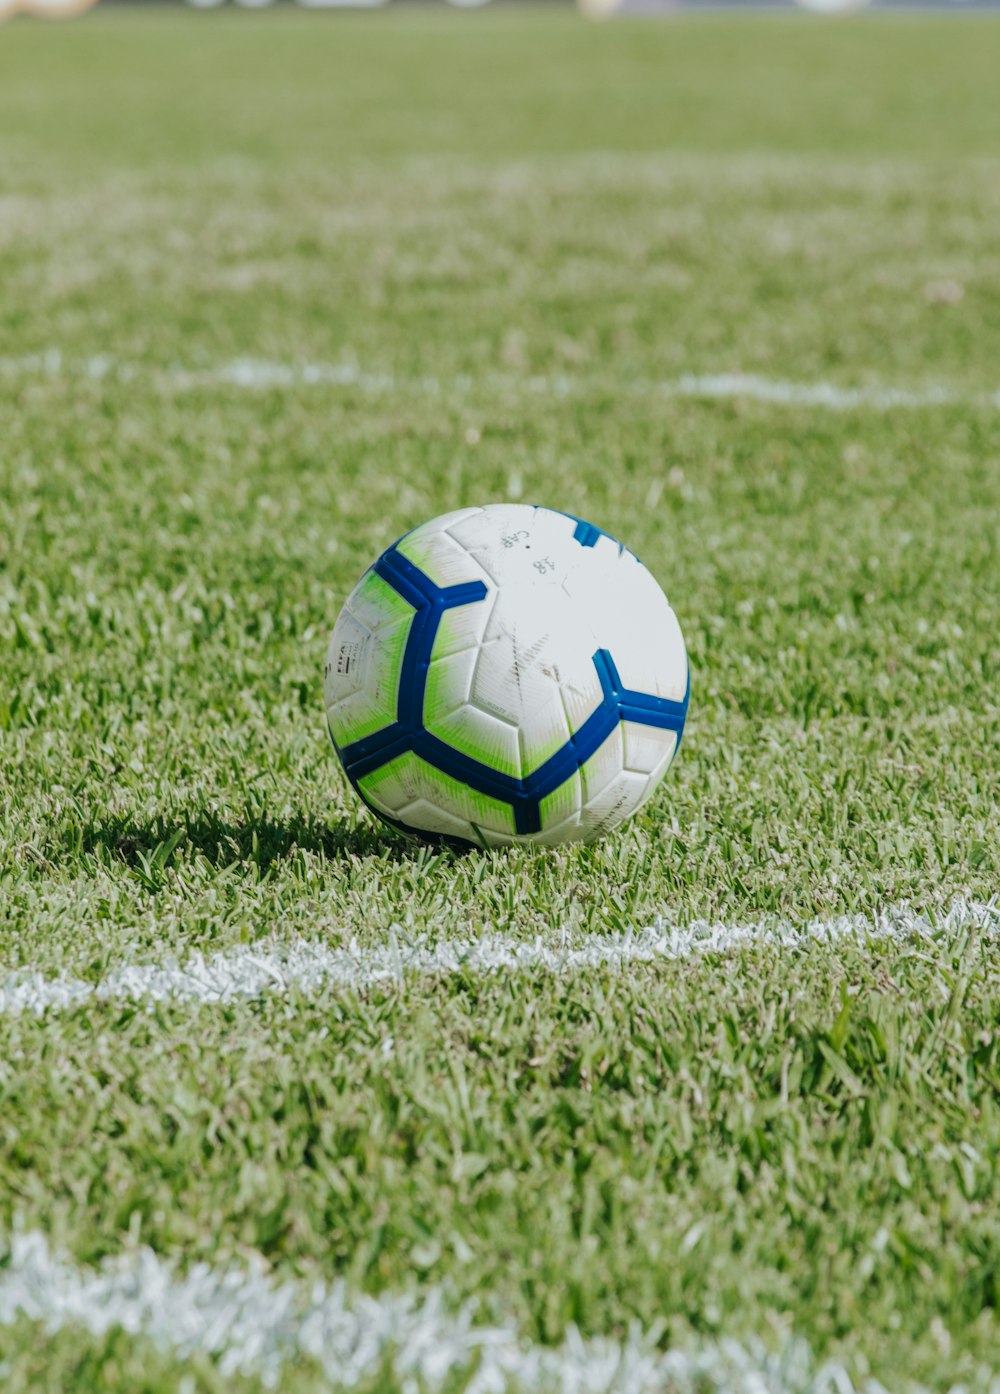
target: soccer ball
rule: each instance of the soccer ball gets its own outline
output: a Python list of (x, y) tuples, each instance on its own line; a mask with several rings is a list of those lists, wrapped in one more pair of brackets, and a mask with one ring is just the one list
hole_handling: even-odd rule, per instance
[(325, 668), (325, 699), (329, 729), (348, 778), (369, 808), (394, 827), (430, 838), (487, 845), (591, 841), (613, 829), (643, 804), (663, 777), (679, 747), (689, 701), (689, 667), (678, 620), (654, 577), (631, 552), (597, 527), (548, 508), (502, 504), (454, 511), (417, 527), (384, 552), (352, 591), (332, 633)]

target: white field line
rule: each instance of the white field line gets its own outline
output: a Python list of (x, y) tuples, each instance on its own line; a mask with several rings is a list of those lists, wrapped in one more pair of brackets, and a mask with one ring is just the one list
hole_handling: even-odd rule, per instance
[(568, 974), (594, 968), (624, 969), (631, 964), (654, 964), (760, 946), (800, 951), (817, 945), (947, 941), (967, 932), (1000, 938), (1000, 903), (958, 899), (941, 912), (921, 912), (895, 906), (875, 914), (819, 919), (799, 925), (776, 919), (743, 925), (695, 923), (679, 928), (661, 920), (633, 933), (608, 935), (564, 935), (557, 939), (517, 940), (493, 934), (429, 942), (424, 936), (409, 940), (399, 926), (390, 927), (385, 945), (371, 947), (352, 941), (338, 948), (313, 939), (287, 943), (271, 940), (207, 955), (195, 954), (182, 963), (123, 965), (96, 983), (23, 969), (0, 979), (0, 1014), (45, 1013), (94, 1003), (175, 1001), (179, 1003), (212, 1004), (291, 993), (311, 997), (330, 987), (361, 990), (377, 984), (417, 976), (529, 971)]
[[(573, 1332), (562, 1347), (541, 1347), (522, 1340), (512, 1326), (476, 1327), (471, 1305), (451, 1313), (438, 1290), (421, 1297), (349, 1295), (343, 1284), (281, 1282), (269, 1277), (260, 1258), (246, 1268), (217, 1268), (201, 1262), (182, 1274), (147, 1248), (130, 1252), (93, 1269), (77, 1267), (53, 1255), (43, 1234), (17, 1232), (7, 1246), (0, 1242), (0, 1326), (27, 1319), (52, 1332), (82, 1328), (99, 1337), (115, 1328), (148, 1340), (180, 1360), (209, 1355), (225, 1378), (243, 1374), (277, 1386), (287, 1366), (304, 1358), (315, 1362), (333, 1389), (350, 1389), (391, 1372), (404, 1389), (432, 1391), (467, 1374), (466, 1394), (555, 1394), (847, 1394), (886, 1394), (873, 1380), (856, 1386), (843, 1365), (817, 1365), (803, 1342), (790, 1342), (776, 1355), (757, 1343), (725, 1341), (659, 1352), (653, 1334), (633, 1329), (625, 1341), (585, 1340)], [(1000, 1380), (993, 1378), (988, 1394), (1000, 1394)]]
[[(176, 389), (219, 386), (256, 390), (270, 389), (351, 388), (373, 393), (416, 392), (434, 396), (467, 393), (477, 387), (549, 397), (576, 396), (609, 389), (607, 381), (565, 375), (527, 377), (492, 372), (479, 377), (401, 377), (388, 373), (366, 371), (352, 363), (286, 362), (244, 356), (206, 368), (160, 367), (148, 364), (120, 362), (105, 354), (69, 359), (56, 349), (37, 354), (0, 359), (0, 376), (40, 375), (48, 377), (79, 376), (128, 382), (144, 379)], [(876, 385), (849, 388), (826, 381), (798, 382), (737, 373), (687, 374), (663, 381), (632, 379), (615, 389), (634, 395), (727, 400), (750, 399), (778, 406), (819, 408), (836, 411), (916, 409), (943, 406), (987, 407), (1000, 410), (1000, 392), (970, 393), (943, 385), (906, 388)]]

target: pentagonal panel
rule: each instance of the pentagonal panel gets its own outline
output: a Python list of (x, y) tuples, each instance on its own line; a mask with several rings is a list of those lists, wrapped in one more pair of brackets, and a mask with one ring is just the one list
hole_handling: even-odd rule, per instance
[(581, 825), (582, 812), (578, 811), (559, 824), (545, 827), (542, 832), (529, 835), (525, 840), (540, 846), (559, 846), (591, 840), (591, 835)]
[(642, 803), (646, 802), (653, 794), (668, 771), (677, 753), (677, 743), (664, 757), (661, 761), (646, 777), (646, 792), (643, 796)]
[(619, 722), (608, 737), (594, 754), (581, 768), (581, 775), (583, 783), (583, 801), (585, 806), (589, 807), (608, 785), (616, 778), (623, 768), (623, 733)]
[(358, 787), (367, 802), (377, 810), (394, 819), (400, 820), (405, 809), (419, 800), (421, 792), (413, 772), (414, 756), (406, 754), (381, 766), (358, 781)]
[(419, 568), (422, 573), (441, 588), (476, 581), (485, 582), (488, 578), (473, 556), (435, 522), (417, 529), (396, 543), (396, 550)]
[(465, 519), (484, 512), (483, 506), (473, 506), (466, 508), (453, 510), (437, 516), (412, 530), (405, 537), (411, 537), (432, 532), (445, 532)]
[(465, 704), (455, 711), (439, 717), (427, 723), (427, 729), (453, 749), (500, 773), (516, 778), (521, 777), (521, 757), (518, 729), (473, 705)]
[(423, 725), (433, 730), (436, 722), (464, 705), (469, 698), (479, 653), (477, 648), (466, 648), (452, 654), (432, 659), (427, 671), (423, 708)]
[(338, 619), (329, 642), (324, 670), (324, 693), (327, 710), (344, 700), (363, 692), (366, 684), (373, 643), (372, 631), (359, 622), (346, 606)]
[(475, 559), (498, 586), (531, 584), (543, 587), (560, 585), (579, 545), (572, 541), (574, 522), (553, 511), (526, 505), (505, 504), (492, 506), (449, 527), (449, 532)]
[(595, 838), (602, 836), (628, 818), (641, 804), (647, 792), (646, 777), (622, 770), (595, 796), (586, 802), (581, 814), (580, 826), (586, 837)]
[(408, 751), (362, 778), (358, 785), (365, 798), (377, 809), (398, 820), (417, 826), (412, 817), (404, 818), (404, 811), (423, 801), (453, 817), (473, 824), (485, 830), (512, 836), (515, 832), (513, 811), (510, 805), (482, 794), (454, 778), (443, 773)]
[(561, 591), (538, 591), (522, 586), (506, 585), (498, 596), (474, 672), (470, 703), (518, 728), (522, 771), (526, 777), (560, 749), (602, 701), (602, 687), (592, 660), (592, 639)]
[(624, 688), (650, 695), (683, 701), (687, 678), (687, 659), (678, 621), (654, 577), (632, 554), (599, 544), (576, 564), (566, 581), (566, 591), (589, 618), (597, 646), (610, 651)]
[(400, 619), (412, 619), (414, 610), (389, 583), (385, 581), (373, 570), (369, 570), (362, 578), (346, 601), (346, 607), (359, 623), (373, 633), (394, 626)]
[(461, 839), (467, 842), (474, 843), (479, 842), (472, 824), (445, 811), (439, 807), (425, 800), (419, 800), (405, 807), (398, 816), (397, 820), (416, 830)]
[(432, 658), (444, 657), (460, 651), (477, 647), (483, 640), (497, 594), (493, 590), (485, 599), (447, 609), (441, 614), (433, 648)]
[(521, 836), (505, 831), (501, 832), (484, 825), (476, 824), (473, 829), (476, 841), (487, 847), (499, 847), (508, 846), (524, 840)]
[(574, 771), (555, 791), (540, 802), (540, 812), (541, 832), (532, 836), (532, 841), (545, 844), (564, 840), (562, 833), (573, 821), (578, 821), (582, 803), (582, 784), (579, 771)]
[(624, 748), (624, 767), (634, 772), (647, 775), (668, 766), (677, 742), (677, 735), (673, 731), (632, 722), (623, 722)]
[(396, 719), (402, 663), (414, 611), (375, 573), (368, 573), (350, 598), (335, 627), (329, 645), (324, 678), (327, 718), (334, 741), (342, 748), (388, 726)]
[(381, 631), (377, 636), (368, 636), (365, 645), (367, 670), (365, 687), (327, 705), (327, 715), (331, 733), (337, 745), (342, 748), (389, 726), (397, 719), (400, 669), (410, 626), (405, 620), (391, 630)]
[(451, 748), (499, 772), (516, 777), (520, 775), (521, 766), (517, 727), (486, 712), (470, 701), (475, 671), (482, 652), (482, 648), (465, 648), (455, 653), (433, 658), (427, 673), (423, 717), (424, 728)]

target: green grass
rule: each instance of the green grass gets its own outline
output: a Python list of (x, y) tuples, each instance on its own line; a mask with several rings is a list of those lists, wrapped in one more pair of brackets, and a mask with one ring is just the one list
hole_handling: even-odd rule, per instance
[[(153, 962), (272, 936), (381, 943), (393, 921), (428, 935), (622, 930), (654, 918), (810, 916), (996, 894), (1000, 869), (1000, 409), (1000, 262), (996, 95), (1000, 26), (988, 19), (719, 17), (587, 27), (566, 12), (498, 9), (481, 15), (401, 11), (363, 17), (103, 11), (76, 25), (5, 27), (0, 68), (0, 963), (96, 979), (123, 961)], [(999, 1346), (1000, 955), (994, 942), (923, 949), (762, 950), (626, 973), (450, 979), (221, 1009), (92, 1007), (49, 1018), (0, 1018), (0, 1234), (23, 1222), (87, 1263), (138, 1237), (183, 1263), (263, 1252), (279, 1275), (343, 1276), (365, 1291), (437, 1284), (545, 1342), (665, 1321), (663, 1339), (796, 1335), (888, 1383), (979, 1381)], [(590, 850), (460, 855), (419, 850), (374, 825), (347, 789), (324, 731), (320, 669), (336, 609), (375, 553), (413, 524), (448, 508), (514, 496), (565, 508), (622, 536), (664, 582), (692, 654), (693, 700), (685, 747), (661, 794), (622, 834)], [(26, 1325), (0, 1330), (4, 1388), (176, 1388), (178, 1365), (127, 1337), (46, 1336)], [(650, 385), (678, 374), (738, 371), (794, 380), (950, 389), (966, 405), (854, 412), (669, 398)], [(397, 384), (245, 390), (210, 379), (236, 357), (356, 364)], [(96, 353), (134, 368), (94, 380), (78, 364)], [(51, 376), (13, 361), (52, 348), (66, 360)], [(223, 1387), (209, 1366), (190, 1367), (197, 1389)], [(571, 379), (565, 395), (538, 389), (535, 374)], [(928, 287), (959, 283), (954, 304)]]

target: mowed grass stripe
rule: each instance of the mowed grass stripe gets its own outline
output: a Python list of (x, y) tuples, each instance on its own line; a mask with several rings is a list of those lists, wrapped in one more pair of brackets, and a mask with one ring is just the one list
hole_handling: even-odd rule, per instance
[[(27, 1321), (43, 1328), (42, 1342), (65, 1330), (85, 1331), (100, 1339), (119, 1328), (184, 1361), (209, 1356), (223, 1378), (258, 1376), (271, 1388), (294, 1375), (296, 1389), (312, 1388), (316, 1372), (330, 1389), (421, 1390), (463, 1389), (468, 1394), (546, 1394), (557, 1389), (582, 1394), (808, 1394), (886, 1393), (874, 1380), (853, 1381), (848, 1370), (833, 1361), (820, 1365), (803, 1341), (775, 1344), (703, 1341), (660, 1352), (653, 1337), (633, 1327), (627, 1339), (581, 1339), (576, 1332), (560, 1347), (543, 1347), (524, 1339), (510, 1324), (491, 1327), (476, 1324), (473, 1306), (451, 1313), (447, 1298), (435, 1290), (420, 1296), (350, 1294), (343, 1284), (275, 1282), (260, 1255), (247, 1267), (218, 1268), (202, 1263), (182, 1275), (147, 1248), (135, 1249), (94, 1269), (77, 1267), (54, 1255), (42, 1233), (16, 1233), (7, 1245), (0, 1241), (0, 1326)], [(921, 1387), (907, 1382), (909, 1394), (922, 1394)]]
[(630, 396), (681, 397), (711, 400), (749, 399), (781, 407), (801, 407), (837, 411), (889, 411), (961, 406), (1000, 409), (1000, 391), (978, 393), (943, 384), (902, 385), (874, 384), (851, 386), (825, 380), (803, 382), (735, 372), (689, 373), (663, 380), (589, 378), (568, 373), (525, 375), (489, 373), (441, 378), (433, 376), (399, 376), (392, 373), (367, 370), (352, 362), (280, 361), (243, 356), (205, 368), (164, 367), (149, 363), (119, 362), (103, 353), (79, 359), (64, 356), (59, 349), (17, 358), (0, 358), (0, 374), (11, 376), (41, 374), (48, 378), (77, 377), (182, 389), (213, 387), (259, 390), (354, 389), (377, 394), (418, 393), (453, 397), (481, 391), (559, 398), (617, 391)]
[(465, 937), (410, 941), (401, 926), (391, 925), (381, 946), (362, 945), (355, 941), (340, 949), (314, 939), (291, 942), (270, 941), (207, 956), (195, 955), (183, 963), (120, 965), (94, 984), (75, 977), (50, 977), (23, 970), (0, 979), (0, 1014), (67, 1010), (89, 1002), (132, 1003), (171, 1001), (207, 1005), (277, 994), (314, 995), (332, 987), (363, 990), (371, 985), (415, 975), (441, 975), (542, 970), (557, 974), (674, 960), (696, 954), (724, 954), (741, 948), (768, 947), (805, 951), (814, 943), (934, 940), (976, 930), (993, 937), (1000, 932), (1000, 909), (996, 904), (960, 899), (938, 913), (894, 906), (875, 914), (816, 919), (800, 925), (787, 921), (763, 919), (756, 924), (734, 925), (700, 923), (673, 927), (663, 920), (630, 933), (609, 935), (565, 933), (556, 941), (526, 940), (489, 934), (473, 939)]

